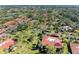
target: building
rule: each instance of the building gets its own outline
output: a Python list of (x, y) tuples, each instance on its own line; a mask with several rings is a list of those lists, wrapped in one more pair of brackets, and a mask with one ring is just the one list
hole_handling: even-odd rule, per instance
[[(11, 32), (15, 33), (17, 31), (17, 27), (20, 25), (24, 25), (26, 22), (27, 24), (27, 22), (29, 19), (28, 20), (26, 16), (21, 16), (23, 17), (20, 17), (14, 20), (10, 21), (7, 22), (2, 25), (2, 28), (4, 28), (6, 32)], [(3, 31), (3, 29), (0, 29), (0, 33), (4, 32)]]
[(42, 38), (42, 40), (41, 44), (44, 46), (48, 45), (49, 46), (54, 46), (56, 48), (62, 48), (63, 44), (62, 46), (62, 41), (59, 37), (58, 39), (58, 34), (57, 36), (55, 35), (47, 35), (49, 36), (44, 35)]
[(4, 27), (6, 28), (10, 27), (14, 27), (18, 25), (19, 24), (24, 24), (26, 22), (27, 18), (28, 17), (23, 17), (25, 16), (21, 17), (20, 17), (12, 21), (9, 21), (3, 24)]
[(18, 24), (14, 21), (9, 21), (3, 24), (3, 25), (7, 27), (10, 26)]
[(5, 48), (9, 48), (13, 45), (16, 44), (16, 41), (15, 41), (11, 39), (8, 39), (4, 40), (4, 41), (0, 43), (0, 48), (7, 49)]
[(72, 27), (68, 26), (63, 26), (58, 28), (60, 29), (58, 30), (63, 31), (72, 31), (74, 29)]
[(4, 33), (5, 31), (5, 29), (0, 29), (0, 34)]
[(5, 23), (4, 22), (3, 27), (6, 29), (10, 29), (10, 27), (14, 27), (13, 28), (17, 25), (17, 22), (13, 21), (9, 21)]
[(23, 17), (20, 17), (14, 20), (17, 22), (17, 23), (21, 25), (22, 24), (23, 25), (24, 24), (28, 21), (26, 16), (21, 16)]
[(4, 39), (7, 38), (8, 34), (6, 33), (2, 33), (1, 35), (0, 33), (0, 38), (3, 38), (1, 39), (5, 38)]
[(70, 49), (71, 47), (72, 54), (79, 54), (79, 44), (75, 43), (70, 43)]
[(3, 26), (6, 31), (15, 31), (13, 30), (17, 29), (17, 22), (13, 21), (9, 21), (5, 23), (4, 22)]

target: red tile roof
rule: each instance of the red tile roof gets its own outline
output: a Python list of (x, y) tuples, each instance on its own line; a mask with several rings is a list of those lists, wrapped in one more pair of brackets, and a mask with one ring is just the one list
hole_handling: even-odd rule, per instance
[(16, 22), (14, 21), (9, 21), (3, 24), (6, 26), (15, 25), (16, 25)]
[(41, 44), (42, 42), (42, 45), (54, 46), (56, 48), (62, 48), (62, 40), (57, 37), (51, 36), (43, 36), (42, 40)]
[(75, 43), (70, 43), (70, 49), (71, 47), (72, 54), (79, 54), (79, 44)]
[(8, 48), (16, 43), (14, 40), (10, 39), (6, 39), (6, 40), (0, 43), (0, 48)]

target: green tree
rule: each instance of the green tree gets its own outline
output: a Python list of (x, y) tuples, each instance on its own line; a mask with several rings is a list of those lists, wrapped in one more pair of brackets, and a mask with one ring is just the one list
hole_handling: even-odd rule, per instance
[(53, 46), (46, 46), (46, 48), (47, 48), (49, 53), (51, 54), (55, 54), (56, 52), (56, 48)]

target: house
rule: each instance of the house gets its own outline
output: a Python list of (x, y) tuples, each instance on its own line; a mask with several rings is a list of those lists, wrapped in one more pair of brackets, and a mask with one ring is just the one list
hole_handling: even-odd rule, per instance
[(4, 33), (5, 31), (5, 29), (0, 29), (0, 34)]
[(24, 24), (28, 21), (26, 16), (21, 16), (23, 17), (20, 17), (14, 20), (17, 22), (17, 23), (21, 25), (22, 24)]
[(59, 30), (62, 31), (72, 31), (73, 30), (72, 27), (68, 26), (63, 26), (59, 27)]
[(0, 33), (0, 38), (3, 38), (1, 39), (5, 38), (4, 39), (7, 38), (8, 34), (6, 33), (2, 33), (1, 35)]
[[(5, 31), (11, 33), (11, 32), (14, 33), (17, 31), (17, 27), (20, 25), (24, 25), (26, 23), (28, 23), (26, 22), (30, 19), (27, 20), (27, 17), (25, 16), (21, 16), (23, 17), (20, 17), (14, 20), (10, 21), (9, 21), (3, 24), (3, 29), (4, 27)], [(2, 31), (1, 29), (0, 32)]]
[(77, 43), (70, 43), (70, 47), (72, 52), (72, 54), (79, 54), (79, 44)]
[(59, 35), (43, 35), (41, 44), (44, 46), (48, 45), (49, 46), (54, 46), (56, 48), (62, 48), (63, 44), (62, 46), (62, 40), (57, 36)]
[(9, 21), (5, 23), (4, 22), (3, 27), (6, 29), (8, 29), (12, 27), (14, 28), (17, 24), (15, 21)]
[(0, 48), (7, 49), (5, 48), (9, 48), (15, 44), (16, 44), (16, 40), (8, 39), (4, 40), (4, 41), (0, 43)]
[(71, 30), (73, 29), (69, 26), (65, 26), (63, 27), (66, 31)]
[(20, 17), (12, 21), (9, 21), (3, 24), (3, 26), (7, 28), (8, 27), (15, 26), (19, 23), (20, 24), (25, 23), (27, 21), (27, 17), (23, 16), (21, 17)]
[(3, 24), (3, 25), (7, 27), (10, 26), (18, 24), (14, 21), (9, 21)]
[(13, 21), (11, 21), (4, 23), (3, 26), (6, 31), (15, 31), (17, 28), (17, 22)]

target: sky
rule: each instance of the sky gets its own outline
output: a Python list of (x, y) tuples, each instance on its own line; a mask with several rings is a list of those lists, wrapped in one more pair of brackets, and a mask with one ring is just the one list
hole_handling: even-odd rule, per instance
[(0, 5), (79, 5), (79, 1), (78, 3), (79, 0), (0, 0)]

